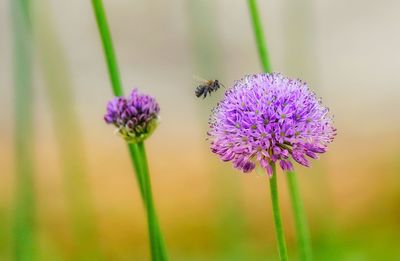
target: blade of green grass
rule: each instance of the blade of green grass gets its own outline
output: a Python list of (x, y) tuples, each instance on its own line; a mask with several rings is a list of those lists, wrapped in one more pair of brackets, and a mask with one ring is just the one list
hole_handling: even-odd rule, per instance
[(35, 34), (44, 77), (46, 93), (52, 115), (53, 124), (56, 136), (61, 163), (65, 189), (67, 196), (70, 215), (74, 233), (74, 240), (76, 249), (75, 258), (82, 260), (86, 260), (90, 259), (101, 260), (101, 252), (96, 229), (95, 224), (92, 201), (89, 194), (89, 187), (87, 173), (85, 166), (85, 158), (81, 132), (76, 113), (74, 109), (74, 104), (71, 79), (65, 56), (55, 30), (48, 5), (47, 1), (42, 0), (35, 11)]
[(31, 37), (29, 7), (28, 1), (18, 0), (10, 0), (11, 10), (14, 53), (14, 73), (15, 131), (15, 182), (16, 186), (15, 193), (15, 215), (13, 231), (14, 242), (13, 251), (15, 261), (27, 261), (36, 260), (37, 250), (35, 219), (35, 195), (34, 190), (33, 149), (33, 101), (32, 78), (32, 69), (31, 62), (32, 56)]
[[(221, 48), (219, 38), (217, 23), (218, 3), (213, 0), (190, 0), (186, 2), (188, 16), (187, 17), (193, 61), (194, 74), (206, 79), (218, 79), (223, 81), (223, 70), (221, 60)], [(246, 233), (244, 228), (246, 220), (243, 213), (240, 203), (241, 184), (237, 178), (227, 177), (224, 175), (211, 175), (215, 173), (222, 173), (226, 170), (220, 165), (210, 167), (205, 170), (214, 180), (213, 184), (214, 198), (218, 211), (216, 211), (215, 239), (219, 249), (231, 258), (235, 254), (237, 260), (247, 252), (243, 248), (245, 241), (243, 235)], [(210, 99), (203, 100), (198, 108), (201, 118), (207, 118), (210, 111), (208, 107), (215, 104), (222, 92), (219, 92)], [(206, 133), (208, 126), (201, 132)], [(207, 14), (207, 19), (204, 19), (204, 14)], [(195, 87), (193, 85), (193, 93)]]

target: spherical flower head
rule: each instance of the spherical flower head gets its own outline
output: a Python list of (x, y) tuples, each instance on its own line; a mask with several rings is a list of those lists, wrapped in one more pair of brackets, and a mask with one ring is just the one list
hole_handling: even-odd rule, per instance
[(122, 97), (116, 97), (107, 104), (107, 111), (104, 117), (105, 122), (108, 124), (112, 124), (117, 128), (116, 132), (128, 142), (133, 143), (139, 142), (144, 140), (152, 134), (158, 123), (160, 109), (156, 99), (148, 95), (138, 93), (137, 89), (133, 89), (129, 97), (128, 98)]
[(305, 166), (309, 166), (309, 158), (318, 158), (318, 154), (323, 153), (327, 150), (327, 146), (333, 139), (336, 134), (336, 130), (332, 125), (332, 117), (328, 114), (328, 109), (322, 105), (321, 101), (308, 87), (306, 83), (299, 80), (289, 79), (278, 73), (267, 74), (267, 73), (246, 76), (242, 79), (235, 82), (233, 87), (227, 90), (223, 99), (213, 111), (210, 121), (210, 129), (208, 133), (211, 141), (211, 150), (224, 161), (231, 161), (235, 168), (239, 169), (246, 173), (252, 171), (258, 163), (271, 177), (273, 164), (277, 163), (285, 171), (293, 170), (291, 159)]

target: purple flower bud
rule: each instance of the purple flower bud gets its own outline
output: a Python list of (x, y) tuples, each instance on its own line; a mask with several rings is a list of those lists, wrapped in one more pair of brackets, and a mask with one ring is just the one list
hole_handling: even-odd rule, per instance
[(210, 121), (210, 128), (208, 132), (211, 142), (211, 151), (219, 156), (222, 160), (233, 162), (234, 166), (244, 172), (249, 172), (254, 169), (256, 163), (266, 170), (268, 174), (272, 176), (272, 164), (278, 162), (280, 167), (285, 171), (294, 170), (290, 158), (305, 166), (309, 166), (308, 157), (316, 159), (319, 153), (326, 152), (328, 144), (333, 141), (337, 131), (332, 124), (332, 118), (328, 113), (328, 109), (322, 105), (321, 100), (308, 88), (307, 84), (299, 80), (289, 79), (278, 73), (269, 74), (249, 75), (236, 82), (233, 87), (227, 90), (224, 98), (213, 111)]
[(107, 124), (112, 124), (116, 127), (118, 132), (126, 141), (136, 143), (145, 139), (153, 132), (157, 125), (158, 121), (160, 108), (154, 97), (138, 93), (137, 89), (133, 89), (129, 97), (130, 98), (121, 97), (117, 97), (110, 101), (107, 106), (107, 110), (104, 119)]

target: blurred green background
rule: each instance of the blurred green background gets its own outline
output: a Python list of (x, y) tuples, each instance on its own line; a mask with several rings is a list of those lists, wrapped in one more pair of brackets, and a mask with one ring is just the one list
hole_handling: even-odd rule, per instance
[[(102, 119), (106, 103), (112, 96), (108, 75), (90, 1), (71, 0), (67, 1), (45, 0), (29, 1), (31, 14), (31, 32), (25, 42), (32, 52), (32, 94), (15, 96), (13, 37), (18, 34), (13, 26), (14, 13), (10, 11), (12, 1), (0, 0), (0, 260), (12, 260), (12, 228), (14, 220), (16, 171), (23, 163), (16, 152), (14, 140), (17, 132), (30, 141), (33, 156), (30, 170), (33, 174), (39, 260), (77, 260), (77, 255), (84, 260), (116, 260), (148, 260), (149, 256), (145, 216), (125, 144)], [(267, 179), (256, 175), (243, 175), (210, 153), (206, 139), (207, 123), (210, 110), (222, 96), (223, 90), (204, 101), (195, 98), (193, 75), (220, 80), (227, 86), (244, 75), (261, 71), (257, 54), (246, 1), (178, 0), (162, 1), (104, 0), (126, 93), (135, 87), (156, 97), (160, 103), (162, 123), (147, 142), (154, 197), (171, 260), (277, 260), (277, 256)], [(297, 170), (311, 229), (315, 260), (400, 260), (399, 236), (400, 228), (400, 118), (399, 114), (400, 82), (400, 32), (399, 1), (262, 0), (259, 4), (274, 71), (306, 80), (334, 113), (338, 136), (328, 152), (309, 169), (298, 166)], [(278, 175), (284, 224), (292, 260), (296, 260), (292, 216), (283, 172)], [(16, 98), (32, 103), (33, 125), (31, 129), (16, 130)], [(95, 252), (82, 255), (89, 247)]]

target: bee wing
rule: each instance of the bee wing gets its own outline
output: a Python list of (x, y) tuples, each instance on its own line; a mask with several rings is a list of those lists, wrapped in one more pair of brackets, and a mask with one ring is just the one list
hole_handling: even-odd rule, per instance
[(206, 84), (210, 81), (208, 80), (207, 80), (199, 76), (195, 75), (193, 75), (193, 78), (197, 83), (202, 84)]

